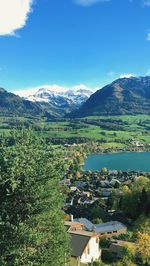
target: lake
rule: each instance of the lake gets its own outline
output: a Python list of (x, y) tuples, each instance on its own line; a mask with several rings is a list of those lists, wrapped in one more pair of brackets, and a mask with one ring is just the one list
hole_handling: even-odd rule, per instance
[(136, 171), (150, 172), (150, 152), (122, 152), (120, 153), (104, 154), (100, 154), (90, 155), (86, 158), (84, 166), (84, 170), (89, 170), (93, 171), (100, 170), (104, 167), (105, 167), (109, 170), (118, 170), (127, 171), (131, 170)]

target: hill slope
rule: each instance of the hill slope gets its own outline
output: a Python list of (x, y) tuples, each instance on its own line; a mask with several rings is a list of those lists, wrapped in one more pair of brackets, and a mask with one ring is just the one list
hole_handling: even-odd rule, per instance
[(131, 78), (127, 78), (119, 79), (104, 87), (93, 94), (91, 96), (79, 109), (71, 113), (69, 117), (83, 117), (87, 116), (106, 115), (114, 115), (137, 114), (150, 114), (150, 77), (141, 77), (137, 78), (132, 76)]
[(2, 88), (0, 88), (0, 115), (11, 116), (34, 116), (32, 117), (39, 116), (46, 116), (46, 114), (40, 106), (38, 106), (38, 104), (25, 100), (16, 95), (12, 93), (8, 92)]

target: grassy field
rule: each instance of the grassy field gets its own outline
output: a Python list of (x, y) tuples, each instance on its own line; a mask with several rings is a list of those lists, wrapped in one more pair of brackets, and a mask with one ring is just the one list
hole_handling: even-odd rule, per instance
[(0, 117), (0, 133), (5, 135), (9, 134), (11, 128), (15, 128), (26, 127), (32, 126), (36, 134), (41, 134), (46, 137), (53, 140), (55, 139), (59, 139), (63, 141), (74, 140), (74, 141), (79, 140), (79, 143), (83, 138), (83, 141), (96, 141), (100, 142), (104, 144), (106, 143), (112, 146), (116, 146), (123, 147), (127, 141), (128, 142), (132, 139), (138, 140), (146, 143), (150, 143), (150, 116), (146, 115), (138, 115), (134, 116), (113, 116), (105, 117), (107, 116), (92, 117), (88, 117), (80, 119), (70, 120), (64, 119), (53, 121), (48, 122), (41, 120), (36, 120), (29, 118), (24, 118)]

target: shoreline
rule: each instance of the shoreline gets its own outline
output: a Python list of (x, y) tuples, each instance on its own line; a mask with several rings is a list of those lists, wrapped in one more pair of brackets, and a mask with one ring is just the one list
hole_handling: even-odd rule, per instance
[[(115, 152), (104, 153), (106, 152), (102, 153), (94, 153), (87, 155), (86, 155), (84, 163), (82, 169), (82, 171), (86, 172), (87, 171), (91, 171), (93, 172), (100, 171), (100, 168), (98, 169), (95, 168), (95, 169), (85, 169), (84, 166), (85, 168), (85, 163), (88, 157), (96, 156), (96, 157), (100, 156), (104, 156), (104, 155), (108, 156), (115, 155), (119, 156), (123, 155), (132, 154), (136, 156), (136, 154), (142, 154), (149, 155), (150, 157), (150, 151), (113, 151)], [(127, 172), (144, 173), (148, 173), (148, 174), (150, 173), (150, 169), (146, 170), (142, 169), (144, 170), (133, 169), (129, 168), (130, 169), (118, 169), (118, 167), (114, 168), (116, 167), (109, 167), (108, 169), (108, 163), (110, 162), (106, 162), (106, 164), (102, 165), (101, 166), (101, 168), (105, 167), (109, 170), (107, 171), (118, 171)], [(120, 160), (124, 159), (123, 160), (125, 159), (126, 161), (126, 158), (120, 158), (122, 159)], [(100, 165), (101, 163), (101, 161), (100, 161)], [(94, 168), (94, 166), (92, 167)], [(142, 167), (144, 167), (143, 165)], [(99, 159), (100, 160), (100, 157)], [(134, 161), (134, 158), (133, 159)], [(136, 158), (135, 159), (136, 161)]]

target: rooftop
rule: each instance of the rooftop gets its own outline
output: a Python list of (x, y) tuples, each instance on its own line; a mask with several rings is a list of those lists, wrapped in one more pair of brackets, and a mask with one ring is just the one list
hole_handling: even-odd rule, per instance
[(90, 237), (78, 234), (72, 233), (74, 232), (69, 232), (70, 239), (71, 255), (71, 256), (76, 257), (81, 257), (90, 239)]
[(108, 222), (100, 224), (95, 224), (94, 227), (95, 225), (94, 231), (98, 233), (102, 233), (116, 231), (122, 229), (126, 229), (126, 226), (121, 223), (117, 221), (111, 221), (109, 222)]
[(98, 235), (93, 232), (91, 232), (83, 230), (78, 230), (74, 231), (69, 231), (70, 234), (73, 234), (82, 236), (86, 236), (90, 238), (92, 237), (96, 237), (94, 236)]
[(92, 224), (88, 219), (84, 218), (78, 218), (73, 220), (75, 221), (83, 224), (87, 230), (93, 230), (94, 224), (93, 226), (93, 222)]
[(74, 226), (83, 225), (83, 224), (77, 221), (72, 221), (74, 222), (70, 221), (65, 221), (64, 225), (67, 226)]
[(94, 232), (82, 231), (69, 231), (70, 241), (71, 251), (71, 255), (74, 257), (81, 257), (85, 249), (88, 244), (88, 243), (91, 238), (96, 236), (98, 234), (92, 233)]

